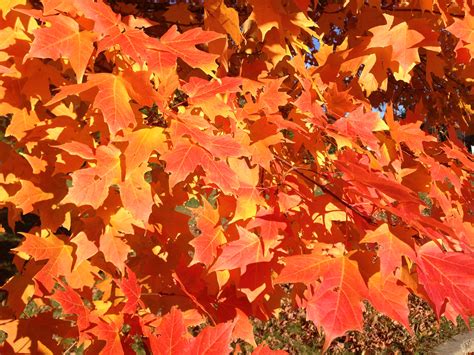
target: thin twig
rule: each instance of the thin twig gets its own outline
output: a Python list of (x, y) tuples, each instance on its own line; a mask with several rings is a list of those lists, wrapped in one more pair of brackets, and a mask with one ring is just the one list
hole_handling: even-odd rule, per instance
[[(310, 182), (319, 187), (322, 191), (326, 193), (338, 201), (346, 207), (365, 220), (370, 224), (374, 224), (370, 216), (364, 214), (356, 209), (351, 205), (345, 201), (335, 193), (324, 185), (323, 185), (301, 172), (298, 168), (293, 166), (285, 160), (278, 156), (279, 155), (274, 155), (277, 160), (281, 162), (287, 166), (292, 168), (295, 172), (297, 174), (306, 180)], [(310, 171), (316, 174), (318, 173), (313, 170)]]
[(65, 350), (63, 354), (68, 354), (69, 351), (77, 344), (77, 340), (75, 341), (70, 345), (72, 346), (70, 346)]
[[(431, 11), (415, 8), (391, 8), (393, 9), (387, 8), (381, 8), (383, 11), (388, 12), (421, 12), (425, 11), (438, 15), (442, 16), (441, 12), (435, 10)], [(325, 14), (336, 14), (341, 12), (346, 9), (346, 7), (342, 7), (338, 9), (333, 11), (327, 11), (323, 10), (324, 15)], [(449, 16), (450, 16), (461, 19), (464, 19), (464, 15), (449, 13), (448, 12)]]

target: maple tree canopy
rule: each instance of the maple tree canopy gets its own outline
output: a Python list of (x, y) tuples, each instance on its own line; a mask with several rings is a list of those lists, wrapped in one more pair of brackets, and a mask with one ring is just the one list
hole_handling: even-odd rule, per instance
[[(91, 353), (124, 354), (139, 346), (152, 354), (228, 354), (236, 342), (248, 342), (259, 353), (272, 353), (269, 347), (255, 342), (250, 318), (269, 319), (278, 311), (282, 297), (290, 297), (325, 334), (324, 350), (345, 331), (362, 329), (364, 301), (409, 329), (407, 299), (410, 292), (428, 301), (439, 317), (468, 319), (474, 312), (474, 160), (461, 140), (473, 135), (474, 9), (471, 1), (421, 1), (213, 0), (151, 4), (97, 0), (1, 0), (0, 5), (0, 112), (2, 123), (0, 147), (0, 207), (7, 208), (10, 228), (26, 214), (36, 214), (40, 219), (13, 251), (18, 272), (2, 287), (8, 296), (0, 312), (0, 328), (6, 338), (0, 346), (0, 353), (59, 353), (81, 349)], [(198, 336), (189, 329), (201, 326)]]

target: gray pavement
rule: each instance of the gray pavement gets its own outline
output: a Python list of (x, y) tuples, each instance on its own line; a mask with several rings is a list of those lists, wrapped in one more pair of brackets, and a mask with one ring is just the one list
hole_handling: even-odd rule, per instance
[(457, 335), (445, 343), (441, 345), (434, 349), (434, 354), (445, 355), (459, 355), (474, 354), (474, 331), (469, 331), (469, 332)]

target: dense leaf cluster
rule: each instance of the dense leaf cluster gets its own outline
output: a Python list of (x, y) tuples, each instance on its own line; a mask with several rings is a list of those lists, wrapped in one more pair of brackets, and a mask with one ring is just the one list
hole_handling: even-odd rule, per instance
[[(277, 313), (291, 283), (291, 301), (305, 311), (306, 318), (325, 331), (324, 349), (349, 330), (362, 330), (364, 305), (367, 301), (378, 311), (409, 328), (407, 299), (413, 293), (430, 304), (438, 317), (467, 320), (474, 313), (474, 259), (473, 158), (463, 144), (473, 134), (474, 12), (471, 1), (407, 1), (214, 0), (162, 3), (89, 0), (0, 1), (0, 206), (8, 221), (4, 229), (21, 234), (23, 240), (13, 251), (17, 272), (2, 288), (7, 295), (0, 312), (1, 352), (53, 353), (86, 351), (119, 354), (130, 352), (228, 354), (232, 344), (249, 343), (255, 354), (272, 352), (267, 345), (256, 343), (249, 317), (266, 320)], [(27, 232), (14, 228), (26, 215), (37, 216)]]

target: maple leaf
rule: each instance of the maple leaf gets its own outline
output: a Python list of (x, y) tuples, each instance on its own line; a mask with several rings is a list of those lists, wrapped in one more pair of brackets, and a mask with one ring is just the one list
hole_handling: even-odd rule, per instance
[(239, 338), (247, 342), (255, 347), (257, 346), (255, 340), (253, 332), (253, 326), (248, 317), (244, 312), (239, 309), (236, 309), (236, 316), (234, 320), (234, 324), (233, 335), (234, 338)]
[(2, 1), (0, 5), (0, 9), (3, 18), (6, 18), (6, 15), (13, 9), (17, 6), (20, 5), (24, 5), (26, 4), (26, 0), (5, 0), (7, 1)]
[(461, 40), (457, 47), (457, 51), (458, 57), (463, 54), (463, 49), (465, 49), (469, 54), (468, 58), (464, 61), (467, 62), (474, 57), (474, 33), (472, 29), (474, 28), (474, 16), (468, 11), (466, 11), (463, 19), (454, 18), (454, 22), (450, 26), (445, 29), (450, 32)]
[(259, 345), (253, 350), (252, 355), (282, 355), (289, 354), (285, 351), (281, 350), (273, 350), (267, 345), (264, 343), (262, 343)]
[(179, 182), (184, 181), (185, 178), (195, 170), (198, 165), (202, 165), (202, 161), (207, 159), (208, 153), (197, 145), (180, 141), (172, 150), (164, 153), (160, 158), (166, 162), (166, 171), (170, 173), (169, 183), (171, 188)]
[(215, 97), (217, 94), (228, 93), (234, 93), (239, 91), (239, 87), (242, 83), (242, 78), (237, 78), (226, 77), (219, 80), (211, 81), (206, 80), (196, 77), (191, 77), (188, 83), (183, 86), (184, 91), (189, 95), (189, 99), (190, 103), (194, 104), (199, 103), (203, 100)]
[(235, 175), (225, 163), (221, 161), (217, 161), (205, 150), (194, 144), (184, 141), (180, 141), (174, 148), (161, 156), (161, 159), (165, 160), (167, 164), (165, 170), (170, 173), (170, 187), (174, 187), (178, 182), (182, 181), (199, 166), (202, 166), (208, 178), (217, 185), (226, 193), (232, 193), (239, 188), (239, 184)]
[(117, 282), (120, 288), (121, 288), (127, 298), (126, 304), (122, 310), (122, 312), (131, 314), (135, 313), (138, 303), (143, 307), (143, 303), (140, 299), (141, 293), (141, 288), (138, 282), (135, 274), (130, 268), (126, 267), (125, 269), (127, 274), (127, 278), (123, 278)]
[(105, 347), (101, 350), (101, 354), (105, 354), (109, 355), (115, 354), (120, 355), (124, 354), (124, 350), (121, 341), (120, 337), (120, 333), (123, 323), (122, 319), (116, 318), (109, 323), (105, 321), (99, 319), (97, 326), (93, 330), (99, 339), (106, 341)]
[(395, 17), (384, 13), (386, 24), (369, 29), (374, 35), (370, 40), (368, 48), (386, 48), (390, 46), (392, 51), (391, 55), (393, 60), (397, 61), (401, 68), (396, 71), (402, 80), (408, 81), (409, 77), (408, 74), (415, 65), (420, 62), (417, 45), (425, 38), (422, 34), (414, 29), (410, 29), (408, 24), (405, 22), (394, 24)]
[(142, 221), (147, 224), (154, 202), (150, 184), (145, 181), (144, 175), (148, 171), (148, 167), (145, 165), (140, 168), (135, 169), (131, 175), (123, 181), (119, 183), (120, 194), (123, 205), (132, 215), (138, 221)]
[(377, 243), (379, 246), (377, 253), (381, 261), (381, 276), (386, 277), (392, 275), (396, 268), (400, 268), (402, 264), (401, 257), (405, 256), (409, 257), (413, 262), (416, 258), (415, 252), (412, 247), (399, 237), (393, 234), (390, 230), (388, 224), (383, 224), (377, 228), (377, 229), (366, 234), (360, 243)]
[(280, 144), (282, 140), (282, 137), (280, 133), (272, 135), (256, 142), (250, 145), (247, 150), (248, 150), (251, 156), (252, 162), (259, 165), (268, 171), (272, 170), (270, 169), (270, 163), (274, 158), (269, 146)]
[(229, 34), (235, 42), (236, 44), (240, 44), (242, 40), (242, 35), (240, 31), (239, 20), (239, 16), (236, 10), (230, 7), (226, 6), (223, 0), (212, 0), (204, 2), (205, 10), (205, 22), (208, 27), (212, 29), (217, 30), (222, 29), (218, 32), (224, 32)]
[(272, 4), (266, 3), (261, 1), (254, 0), (250, 1), (253, 9), (251, 16), (257, 23), (261, 32), (263, 40), (269, 31), (274, 28), (280, 28), (281, 24), (281, 16), (279, 12), (281, 6), (272, 6)]
[(377, 148), (378, 139), (374, 136), (373, 131), (388, 130), (388, 126), (379, 117), (377, 113), (373, 112), (368, 112), (364, 113), (363, 107), (361, 105), (360, 107), (348, 115), (337, 120), (332, 126), (340, 133), (350, 137), (358, 136), (363, 143), (367, 144), (370, 148), (375, 149)]
[(391, 318), (403, 324), (408, 331), (412, 332), (408, 318), (409, 313), (408, 304), (407, 306), (409, 292), (407, 288), (398, 282), (398, 281), (393, 275), (385, 276), (381, 273), (375, 273), (368, 281), (369, 299), (373, 306), (380, 312), (384, 313)]
[(187, 332), (187, 329), (185, 325), (182, 312), (177, 309), (174, 306), (169, 313), (164, 316), (156, 330), (157, 335), (152, 335), (150, 338), (151, 350), (157, 354), (170, 355), (178, 353), (187, 353), (189, 350), (189, 341), (185, 336)]
[(363, 322), (361, 301), (367, 297), (367, 287), (360, 274), (357, 264), (345, 256), (333, 258), (315, 253), (306, 255), (292, 256), (285, 259), (286, 265), (275, 281), (277, 283), (293, 283), (297, 282), (310, 283), (316, 282), (318, 278), (322, 278), (321, 284), (317, 286), (312, 297), (307, 302), (307, 318), (320, 325), (324, 328), (326, 335), (323, 349), (326, 349), (334, 338), (343, 334), (350, 329), (362, 329)]
[(265, 254), (263, 248), (263, 244), (259, 237), (256, 235), (237, 225), (239, 235), (239, 239), (228, 243), (222, 246), (222, 252), (217, 259), (215, 264), (211, 267), (210, 272), (219, 270), (234, 269), (240, 267), (243, 273), (245, 273), (246, 267), (249, 264), (268, 261), (272, 259), (272, 254)]
[(253, 264), (250, 264), (247, 266), (247, 270), (241, 277), (239, 285), (240, 287), (240, 291), (244, 293), (249, 301), (250, 302), (255, 302), (255, 300), (260, 298), (264, 295), (270, 292), (273, 288), (271, 263), (257, 263)]
[(229, 116), (233, 114), (233, 110), (221, 97), (222, 92), (228, 94), (237, 92), (241, 89), (239, 87), (242, 83), (242, 78), (230, 78), (226, 77), (219, 80), (210, 82), (193, 76), (189, 81), (190, 82), (183, 85), (183, 90), (189, 95), (188, 103), (198, 107), (201, 107), (205, 114), (212, 118), (217, 114), (225, 116)]
[[(341, 71), (346, 72), (346, 71), (356, 73), (358, 77), (358, 81), (363, 89), (367, 92), (367, 96), (379, 88), (378, 78), (379, 77), (373, 74), (378, 74), (377, 65), (379, 64), (377, 61), (377, 56), (378, 55), (374, 54), (367, 55), (346, 60), (341, 64)], [(363, 69), (360, 75), (357, 71), (363, 64)]]
[(22, 209), (23, 213), (26, 214), (32, 212), (34, 209), (33, 205), (39, 202), (52, 199), (54, 198), (54, 194), (45, 192), (36, 186), (31, 182), (27, 180), (21, 180), (21, 188), (10, 200), (17, 208)]
[(145, 128), (134, 131), (127, 136), (128, 145), (123, 154), (125, 157), (125, 163), (126, 171), (125, 180), (138, 168), (143, 165), (147, 165), (148, 159), (153, 151), (156, 150), (161, 153), (167, 150), (166, 137), (162, 128), (158, 127), (154, 127), (150, 128)]
[(29, 112), (25, 109), (19, 110), (12, 107), (10, 111), (13, 115), (12, 114), (12, 119), (5, 132), (5, 136), (14, 136), (18, 140), (20, 140), (26, 136), (28, 131), (32, 129), (40, 122), (35, 112), (33, 111)]
[(212, 155), (221, 159), (225, 159), (229, 157), (237, 157), (243, 155), (244, 151), (242, 145), (229, 135), (224, 135), (214, 136), (207, 132), (211, 129), (208, 125), (204, 131), (200, 127), (202, 122), (198, 121), (194, 116), (193, 119), (181, 116), (180, 119), (183, 123), (179, 121), (173, 122), (172, 129), (172, 133), (174, 137), (189, 136), (194, 141), (211, 153)]
[(102, 111), (105, 120), (109, 127), (112, 134), (116, 134), (120, 130), (135, 125), (135, 118), (129, 102), (130, 98), (126, 88), (126, 84), (120, 76), (109, 74), (96, 74), (88, 76), (89, 82), (93, 85), (97, 86), (100, 94), (97, 95), (94, 102), (94, 106)]
[(390, 128), (390, 132), (393, 137), (398, 144), (403, 143), (407, 145), (412, 151), (418, 154), (424, 151), (423, 142), (431, 142), (437, 140), (433, 137), (425, 134), (420, 128), (421, 122), (400, 124), (400, 123), (389, 118), (387, 122)]
[(111, 228), (107, 227), (105, 232), (101, 235), (100, 239), (100, 243), (99, 250), (104, 254), (105, 260), (110, 262), (114, 265), (123, 273), (125, 269), (125, 262), (127, 259), (128, 254), (131, 248), (119, 237), (114, 235)]
[(92, 105), (102, 111), (105, 121), (109, 127), (111, 133), (114, 135), (119, 131), (132, 126), (136, 124), (135, 116), (129, 102), (131, 99), (127, 90), (128, 85), (122, 77), (117, 75), (107, 73), (93, 74), (88, 75), (88, 81), (83, 84), (71, 85), (62, 87), (58, 94), (51, 100), (46, 105), (52, 105), (71, 95), (76, 95), (95, 87), (99, 90)]
[(100, 269), (92, 264), (89, 260), (85, 260), (78, 264), (76, 263), (72, 272), (67, 278), (67, 282), (73, 289), (82, 290), (85, 288), (93, 288), (99, 274)]
[(43, 15), (54, 15), (60, 12), (67, 13), (76, 11), (75, 7), (72, 5), (72, 1), (58, 0), (44, 0), (42, 1), (43, 7)]
[(95, 159), (95, 150), (88, 145), (80, 142), (75, 141), (71, 141), (71, 142), (64, 143), (60, 145), (55, 146), (71, 155), (80, 157), (87, 160), (91, 160)]
[(52, 333), (65, 335), (64, 329), (69, 327), (70, 322), (52, 318), (51, 313), (46, 314), (42, 313), (27, 319), (2, 319), (0, 323), (2, 330), (8, 333), (9, 343), (4, 342), (1, 348), (2, 352), (13, 353), (30, 353), (41, 352), (45, 353), (52, 352), (61, 352), (62, 347), (55, 342), (51, 337)]
[[(303, 31), (307, 32), (311, 35), (316, 35), (310, 28), (317, 25), (309, 18), (305, 12), (297, 12), (294, 7), (289, 8), (281, 4), (268, 3), (252, 0), (250, 3), (253, 9), (252, 13), (244, 24), (251, 24), (255, 21), (262, 38), (266, 42), (262, 52), (267, 54), (272, 65), (275, 66), (284, 59), (287, 55), (291, 55), (288, 44), (304, 50), (309, 50), (295, 39)], [(287, 29), (282, 31), (283, 28)]]
[(232, 333), (234, 325), (232, 322), (218, 324), (214, 327), (207, 327), (203, 329), (199, 335), (190, 341), (190, 354), (197, 355), (205, 354), (207, 355), (228, 353), (231, 349), (230, 345)]
[(75, 171), (71, 174), (72, 180), (72, 186), (66, 196), (62, 201), (63, 204), (68, 203), (72, 203), (78, 205), (89, 205), (95, 208), (99, 208), (108, 196), (108, 192), (110, 185), (119, 181), (121, 175), (120, 158), (120, 151), (113, 146), (99, 146), (96, 151), (95, 158), (97, 162), (95, 167), (91, 167)]
[(210, 181), (218, 186), (224, 193), (229, 194), (235, 194), (235, 192), (239, 187), (240, 185), (235, 173), (233, 172), (225, 162), (221, 161), (217, 161), (210, 155), (205, 155), (202, 164), (203, 169), (205, 170), (206, 176)]
[(94, 20), (94, 31), (103, 35), (107, 34), (111, 29), (115, 29), (120, 22), (120, 16), (114, 13), (110, 7), (105, 4), (102, 0), (93, 1), (87, 0), (74, 0), (75, 7), (88, 18)]
[(87, 329), (90, 326), (89, 317), (90, 310), (85, 306), (83, 301), (79, 294), (75, 292), (72, 288), (68, 286), (64, 286), (65, 290), (64, 291), (59, 289), (55, 291), (52, 297), (50, 298), (60, 303), (64, 313), (69, 315), (73, 315), (77, 316), (77, 321), (78, 327), (81, 332)]
[(217, 64), (215, 61), (218, 57), (218, 55), (207, 53), (199, 50), (195, 47), (197, 44), (206, 43), (222, 38), (222, 35), (218, 33), (210, 31), (204, 31), (200, 28), (195, 28), (180, 34), (177, 29), (177, 25), (173, 25), (163, 36), (161, 36), (159, 44), (155, 44), (149, 47), (152, 49), (170, 54), (172, 57), (165, 60), (174, 62), (178, 56), (179, 57), (192, 67), (202, 69), (206, 74), (210, 74), (217, 69)]
[(285, 78), (280, 78), (282, 79), (269, 81), (265, 86), (263, 92), (258, 99), (258, 106), (262, 109), (267, 113), (274, 113), (279, 110), (279, 106), (283, 106), (287, 102), (288, 96), (285, 92), (279, 91)]
[(325, 122), (323, 110), (316, 100), (316, 95), (321, 96), (319, 92), (315, 93), (312, 89), (312, 82), (308, 79), (302, 80), (302, 87), (306, 88), (294, 103), (297, 108), (303, 112), (310, 113), (311, 115), (309, 119), (313, 124), (317, 126), (321, 126)]
[(265, 206), (266, 203), (259, 190), (258, 186), (259, 176), (259, 172), (258, 168), (251, 169), (244, 160), (237, 159), (229, 160), (229, 165), (233, 171), (234, 171), (238, 174), (239, 184), (239, 189), (237, 192), (238, 199), (236, 199), (236, 207), (232, 222), (238, 221), (240, 219), (247, 219), (256, 215), (258, 206)]
[(364, 112), (362, 106), (357, 107), (353, 102), (353, 98), (349, 91), (349, 90), (344, 91), (340, 91), (336, 85), (331, 85), (325, 93), (325, 100), (327, 104), (328, 108), (328, 112), (335, 116), (341, 118), (337, 121), (343, 120), (344, 116), (351, 112), (355, 111), (356, 115), (360, 117)]
[(95, 35), (88, 31), (79, 31), (79, 24), (71, 18), (61, 15), (52, 16), (46, 17), (45, 20), (51, 23), (51, 27), (38, 29), (34, 32), (35, 38), (32, 44), (29, 52), (24, 58), (26, 59), (34, 57), (39, 58), (50, 58), (55, 60), (64, 57), (70, 60), (71, 65), (76, 74), (77, 81), (81, 82), (86, 68), (93, 51), (93, 43), (95, 39)]
[(75, 269), (84, 261), (95, 255), (98, 251), (98, 249), (94, 242), (90, 241), (87, 236), (84, 232), (80, 232), (73, 238), (71, 240), (72, 243), (76, 244), (77, 247), (75, 252), (76, 258), (74, 269)]
[(201, 208), (196, 211), (197, 227), (200, 232), (199, 236), (190, 241), (189, 244), (194, 247), (194, 254), (193, 259), (190, 265), (192, 265), (200, 262), (208, 266), (213, 263), (215, 258), (217, 255), (217, 247), (225, 243), (226, 239), (224, 235), (222, 227), (218, 225), (219, 221), (219, 215), (218, 211), (214, 209), (210, 203), (204, 200)]
[(474, 258), (469, 254), (454, 252), (443, 252), (435, 242), (429, 242), (418, 249), (416, 263), (418, 267), (418, 275), (420, 282), (424, 287), (426, 292), (434, 304), (437, 315), (440, 316), (443, 310), (447, 299), (450, 305), (460, 314), (465, 316), (474, 314), (474, 302), (471, 296), (474, 291), (474, 286), (472, 282), (474, 275)]
[(53, 235), (46, 238), (40, 237), (33, 234), (24, 233), (25, 239), (20, 246), (15, 249), (18, 252), (26, 253), (36, 260), (48, 260), (42, 269), (33, 277), (47, 289), (51, 291), (57, 279), (61, 276), (68, 276), (71, 272), (73, 259), (72, 258), (72, 247), (67, 245), (60, 239)]
[(97, 49), (99, 53), (104, 51), (109, 48), (119, 45), (122, 53), (129, 55), (134, 60), (138, 63), (143, 64), (148, 58), (148, 50), (146, 45), (151, 39), (141, 30), (127, 28), (121, 31), (118, 27), (111, 27), (108, 31), (108, 36), (100, 40)]
[(280, 242), (279, 236), (281, 232), (287, 228), (287, 224), (285, 220), (282, 215), (275, 211), (264, 210), (262, 209), (256, 214), (255, 219), (250, 221), (247, 225), (247, 229), (260, 228), (260, 235), (263, 241), (265, 253), (268, 253), (270, 248), (276, 247)]

